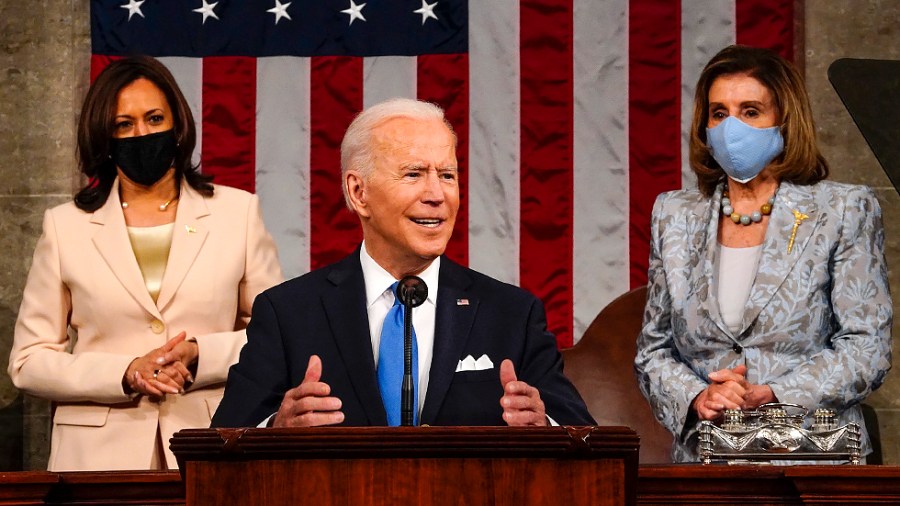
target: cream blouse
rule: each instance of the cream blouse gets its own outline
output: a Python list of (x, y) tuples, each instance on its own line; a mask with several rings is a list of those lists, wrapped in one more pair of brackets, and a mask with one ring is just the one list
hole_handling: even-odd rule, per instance
[(157, 301), (166, 267), (172, 240), (175, 222), (169, 224), (147, 227), (127, 227), (130, 241), (148, 291), (155, 303)]

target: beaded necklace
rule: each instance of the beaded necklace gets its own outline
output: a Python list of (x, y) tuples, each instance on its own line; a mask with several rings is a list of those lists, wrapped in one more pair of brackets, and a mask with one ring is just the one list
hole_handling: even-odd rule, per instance
[(754, 212), (749, 215), (743, 215), (734, 211), (729, 196), (728, 191), (724, 190), (722, 195), (721, 206), (723, 216), (727, 216), (736, 224), (740, 224), (747, 226), (753, 223), (757, 223), (761, 222), (764, 215), (770, 215), (775, 201), (775, 193), (770, 197), (765, 204), (761, 206), (760, 210)]

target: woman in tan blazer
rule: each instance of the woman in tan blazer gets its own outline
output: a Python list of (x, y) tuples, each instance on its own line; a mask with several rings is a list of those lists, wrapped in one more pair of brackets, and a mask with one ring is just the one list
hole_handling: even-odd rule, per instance
[(55, 401), (49, 470), (171, 469), (177, 466), (167, 442), (173, 433), (186, 427), (207, 427), (221, 397), (228, 369), (238, 358), (255, 295), (282, 280), (274, 242), (264, 228), (256, 196), (240, 190), (214, 185), (190, 163), (196, 137), (191, 111), (168, 69), (150, 57), (133, 57), (113, 62), (101, 73), (87, 94), (78, 129), (80, 171), (90, 180), (73, 201), (47, 211), (23, 296), (8, 371), (15, 385), (27, 393)]

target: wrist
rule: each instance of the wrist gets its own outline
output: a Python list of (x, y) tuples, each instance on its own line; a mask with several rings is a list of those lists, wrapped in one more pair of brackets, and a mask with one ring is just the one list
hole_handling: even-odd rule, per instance
[(184, 341), (188, 347), (188, 361), (184, 364), (187, 366), (192, 366), (196, 364), (199, 360), (199, 346), (196, 337), (191, 337)]
[(185, 388), (189, 388), (194, 382), (195, 377), (196, 379), (199, 359), (199, 346), (194, 336), (185, 341), (189, 345), (190, 360), (185, 364), (191, 376), (188, 379), (188, 383), (186, 383)]
[(765, 398), (764, 403), (770, 403), (779, 402), (775, 395), (773, 389), (768, 385), (763, 385), (764, 390), (765, 394)]
[(131, 380), (134, 375), (134, 366), (138, 358), (134, 358), (129, 364), (126, 369), (125, 373), (123, 374), (122, 381), (123, 392), (127, 395), (131, 395), (135, 393), (135, 391), (131, 384)]

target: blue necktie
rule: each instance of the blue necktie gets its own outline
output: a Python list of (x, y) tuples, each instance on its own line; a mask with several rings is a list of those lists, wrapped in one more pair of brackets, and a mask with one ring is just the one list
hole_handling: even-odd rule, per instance
[[(401, 391), (404, 366), (404, 307), (395, 295), (394, 303), (384, 319), (379, 348), (379, 358), (377, 368), (377, 378), (389, 426), (399, 426), (401, 422)], [(417, 344), (414, 329), (412, 335), (412, 370), (414, 389), (413, 424), (418, 425), (418, 402), (417, 379), (418, 375), (417, 358)], [(391, 285), (390, 290), (392, 294), (396, 294), (397, 281)]]

